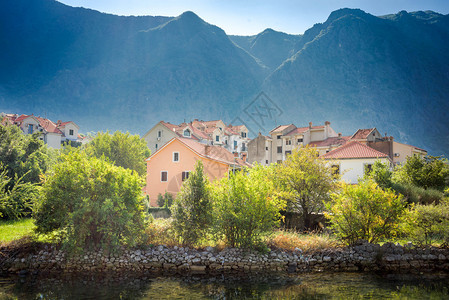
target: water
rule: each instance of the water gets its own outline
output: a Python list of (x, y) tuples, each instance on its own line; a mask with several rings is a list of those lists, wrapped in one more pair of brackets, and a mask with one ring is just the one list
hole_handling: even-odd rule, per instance
[(317, 274), (281, 275), (264, 276), (260, 275), (194, 276), (164, 276), (132, 277), (84, 276), (71, 277), (57, 276), (46, 277), (29, 275), (24, 277), (0, 277), (0, 299), (449, 299), (449, 274), (427, 274), (423, 275), (401, 274), (329, 273)]

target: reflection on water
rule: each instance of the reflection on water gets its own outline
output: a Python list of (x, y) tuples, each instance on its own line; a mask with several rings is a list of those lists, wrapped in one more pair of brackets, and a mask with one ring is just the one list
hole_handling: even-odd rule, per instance
[(346, 273), (336, 273), (326, 274), (277, 275), (263, 276), (259, 274), (248, 275), (190, 276), (166, 276), (130, 277), (125, 275), (119, 276), (78, 276), (74, 277), (60, 276), (40, 276), (12, 277), (0, 278), (0, 299), (449, 299), (449, 274), (427, 274), (423, 275)]

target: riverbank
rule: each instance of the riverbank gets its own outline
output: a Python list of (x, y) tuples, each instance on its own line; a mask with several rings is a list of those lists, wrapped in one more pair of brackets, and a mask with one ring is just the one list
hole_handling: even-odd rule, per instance
[(220, 251), (212, 247), (207, 247), (203, 249), (194, 249), (183, 247), (167, 247), (163, 245), (132, 250), (125, 250), (120, 254), (105, 254), (101, 252), (90, 252), (69, 257), (64, 252), (53, 245), (31, 244), (19, 247), (1, 248), (0, 270), (3, 274), (52, 273), (105, 273), (118, 272), (151, 273), (163, 272), (180, 273), (204, 273), (261, 272), (265, 273), (274, 272), (299, 273), (306, 272), (339, 271), (365, 271), (414, 272), (449, 271), (449, 249), (445, 249), (433, 247), (422, 249), (409, 244), (404, 246), (387, 243), (380, 245), (365, 242), (355, 246), (304, 253), (299, 249), (288, 251), (277, 249), (264, 253), (233, 248), (226, 248)]

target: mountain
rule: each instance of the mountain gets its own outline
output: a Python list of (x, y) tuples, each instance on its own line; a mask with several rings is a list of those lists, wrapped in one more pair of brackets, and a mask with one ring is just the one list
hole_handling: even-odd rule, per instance
[(283, 62), (294, 54), (294, 45), (301, 39), (301, 35), (291, 35), (273, 30), (274, 29), (267, 29), (262, 32), (254, 36), (228, 36), (235, 44), (244, 49), (249, 53), (260, 60), (261, 63), (273, 70), (280, 66)]
[(177, 123), (195, 118), (222, 119), (226, 122), (245, 122), (253, 133), (269, 131), (275, 124), (302, 123), (331, 121), (334, 128), (349, 135), (359, 128), (375, 127), (400, 141), (427, 149), (433, 154), (449, 154), (449, 100), (449, 16), (431, 12), (405, 12), (377, 17), (356, 9), (341, 9), (331, 13), (325, 22), (316, 24), (302, 35), (291, 35), (269, 29), (253, 36), (227, 36), (223, 30), (204, 21), (192, 12), (186, 12), (177, 17), (129, 17), (110, 15), (87, 9), (70, 7), (53, 0), (4, 0), (0, 5), (0, 111), (39, 114), (51, 119), (72, 120), (79, 124), (82, 132), (104, 130), (120, 130), (143, 134), (161, 119)]
[(380, 130), (386, 131), (398, 140), (428, 149), (433, 153), (448, 154), (449, 138), (449, 120), (447, 113), (449, 106), (449, 17), (432, 12), (401, 13), (382, 17), (375, 17), (360, 10), (342, 9), (332, 13), (325, 23), (316, 25), (304, 33), (303, 37), (295, 46), (296, 53), (265, 79), (263, 89), (278, 103), (288, 103), (288, 107), (295, 107), (296, 109), (284, 109), (286, 119), (308, 119), (318, 122), (324, 119), (331, 119), (342, 131), (349, 132), (355, 128), (367, 128), (376, 126)]

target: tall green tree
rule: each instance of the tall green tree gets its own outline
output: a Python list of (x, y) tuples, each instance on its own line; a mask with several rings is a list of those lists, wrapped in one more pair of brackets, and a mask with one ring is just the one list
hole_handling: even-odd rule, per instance
[(279, 225), (281, 217), (280, 210), (285, 209), (285, 202), (281, 199), (274, 197), (274, 172), (273, 167), (265, 167), (256, 163), (251, 169), (238, 171), (230, 174), (215, 184), (213, 192), (214, 204), (214, 228), (219, 239), (224, 238), (227, 245), (234, 247), (254, 248), (260, 244), (262, 234), (267, 232)]
[(128, 133), (124, 133), (117, 131), (112, 134), (108, 132), (99, 132), (95, 138), (91, 142), (87, 144), (85, 149), (89, 155), (99, 158), (103, 156), (106, 157), (117, 166), (127, 169), (135, 170), (141, 176), (146, 173), (146, 166), (145, 159), (150, 156), (150, 151), (144, 139), (141, 139), (139, 135), (132, 135)]
[(201, 239), (209, 230), (212, 223), (212, 204), (210, 190), (210, 185), (207, 176), (204, 172), (202, 161), (198, 160), (195, 166), (195, 170), (191, 172), (187, 180), (182, 185), (171, 208), (173, 219), (173, 227), (178, 235), (185, 244), (194, 245), (198, 243)]
[(102, 249), (108, 251), (116, 250), (122, 245), (134, 246), (140, 241), (144, 228), (144, 198), (141, 190), (142, 178), (132, 171), (113, 165), (105, 160), (87, 156), (85, 152), (77, 151), (62, 154), (59, 162), (44, 176), (41, 197), (34, 214), (37, 233), (45, 234), (55, 232), (59, 233), (66, 248), (78, 252), (84, 249)]
[(335, 182), (337, 178), (332, 173), (332, 167), (324, 160), (318, 157), (318, 152), (315, 148), (306, 147), (295, 149), (287, 158), (284, 162), (278, 164), (276, 168), (275, 182), (278, 196), (287, 200), (287, 211), (297, 212), (301, 215), (303, 222), (303, 230), (307, 230), (311, 228), (312, 224), (312, 214), (317, 213), (322, 211), (324, 207), (323, 203), (329, 199), (330, 192), (336, 187)]
[(52, 163), (53, 159), (52, 151), (39, 139), (39, 132), (32, 135), (26, 135), (22, 133), (20, 128), (14, 125), (0, 125), (0, 161), (5, 169), (7, 175), (11, 180), (7, 186), (12, 188), (16, 179), (21, 178), (21, 182), (40, 183), (40, 175), (44, 173)]

